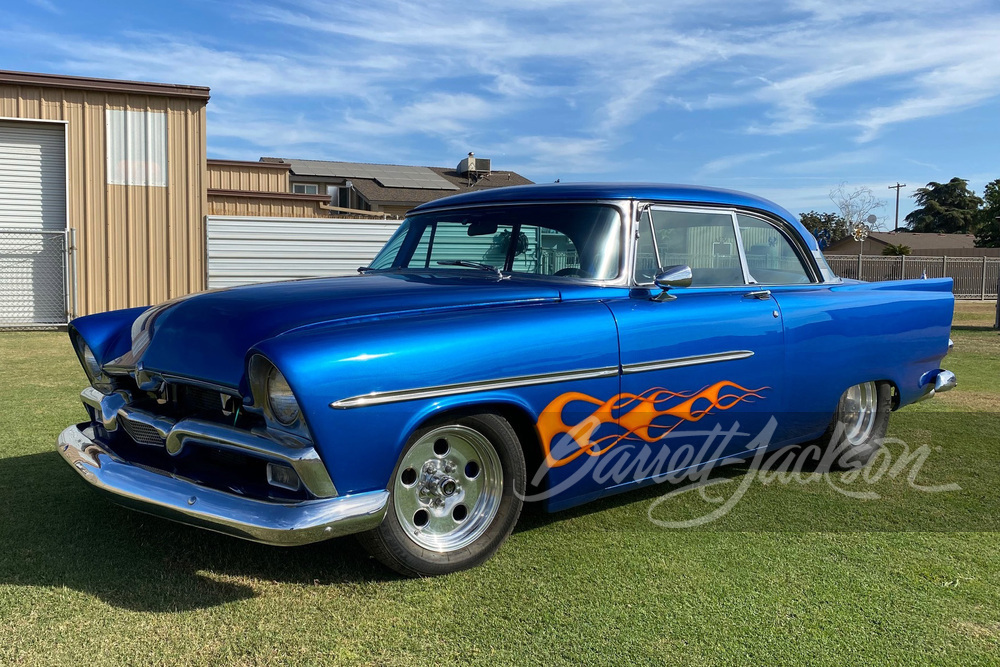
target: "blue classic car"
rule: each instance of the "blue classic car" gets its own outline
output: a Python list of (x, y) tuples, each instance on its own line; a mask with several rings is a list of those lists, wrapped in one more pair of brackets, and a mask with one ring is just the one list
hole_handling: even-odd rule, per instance
[(948, 350), (953, 303), (950, 279), (862, 283), (833, 276), (812, 235), (792, 215), (770, 201), (737, 192), (697, 187), (636, 184), (565, 184), (516, 187), (460, 194), (413, 209), (373, 262), (353, 277), (322, 278), (213, 290), (156, 306), (96, 314), (73, 321), (69, 335), (92, 385), (81, 393), (90, 418), (59, 435), (58, 451), (86, 481), (126, 506), (247, 539), (278, 545), (298, 545), (354, 533), (385, 564), (407, 575), (436, 575), (477, 565), (492, 555), (510, 534), (527, 499), (556, 510), (663, 479), (671, 473), (807, 441), (837, 452), (838, 465), (864, 465), (879, 448), (892, 410), (955, 386), (955, 375), (939, 367)]

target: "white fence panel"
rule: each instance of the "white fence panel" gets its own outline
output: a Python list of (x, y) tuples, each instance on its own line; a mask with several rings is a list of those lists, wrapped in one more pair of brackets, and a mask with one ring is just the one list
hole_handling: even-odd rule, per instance
[(399, 220), (312, 218), (278, 218), (231, 216), (207, 216), (208, 288), (216, 288), (263, 282), (321, 276), (356, 275), (357, 268), (368, 264), (400, 224)]
[(827, 255), (826, 259), (834, 272), (839, 276), (868, 281), (950, 277), (954, 280), (953, 290), (954, 296), (959, 299), (997, 299), (998, 281), (1000, 277), (1000, 258), (990, 257), (900, 256)]

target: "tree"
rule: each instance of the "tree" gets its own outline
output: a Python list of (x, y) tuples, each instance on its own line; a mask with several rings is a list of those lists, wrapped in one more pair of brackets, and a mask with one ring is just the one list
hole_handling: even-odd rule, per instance
[(904, 244), (889, 244), (883, 249), (881, 254), (885, 256), (907, 256), (911, 255), (912, 251), (911, 247)]
[(848, 184), (845, 182), (829, 192), (829, 196), (840, 211), (840, 217), (847, 221), (848, 229), (852, 229), (857, 225), (862, 224), (877, 230), (882, 224), (878, 221), (873, 225), (868, 222), (869, 217), (885, 207), (885, 202), (878, 198), (868, 186), (862, 186), (850, 191)]
[(967, 180), (955, 176), (947, 183), (929, 182), (926, 187), (917, 189), (913, 196), (920, 207), (906, 216), (905, 220), (910, 230), (914, 232), (947, 233), (968, 233), (974, 231), (981, 219), (980, 206), (984, 203), (968, 186)]
[(976, 247), (986, 247), (993, 248), (1000, 247), (1000, 179), (995, 179), (985, 186), (983, 194), (984, 203), (980, 212), (978, 228), (975, 243)]
[(800, 221), (813, 235), (820, 243), (822, 249), (848, 236), (850, 232), (848, 223), (840, 215), (833, 213), (820, 213), (813, 210), (800, 215)]

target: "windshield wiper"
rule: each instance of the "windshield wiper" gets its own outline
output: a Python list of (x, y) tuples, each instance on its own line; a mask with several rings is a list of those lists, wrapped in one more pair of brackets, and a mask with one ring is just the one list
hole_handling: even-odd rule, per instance
[(496, 273), (499, 279), (504, 279), (504, 276), (500, 269), (494, 266), (483, 263), (466, 260), (438, 260), (435, 264), (446, 266), (458, 266), (478, 269)]

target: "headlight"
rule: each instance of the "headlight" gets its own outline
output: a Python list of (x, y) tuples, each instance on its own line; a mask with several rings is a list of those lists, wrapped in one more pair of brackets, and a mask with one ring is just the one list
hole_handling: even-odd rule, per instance
[(113, 390), (113, 386), (109, 377), (105, 375), (101, 366), (89, 345), (80, 337), (76, 337), (75, 346), (79, 359), (92, 386), (103, 394), (110, 394)]
[(92, 383), (102, 376), (103, 372), (101, 367), (90, 347), (84, 342), (82, 349), (81, 356), (83, 364)]
[(299, 407), (286, 380), (276, 367), (272, 367), (268, 375), (266, 388), (268, 401), (271, 413), (278, 421), (287, 426), (292, 424), (299, 418)]

